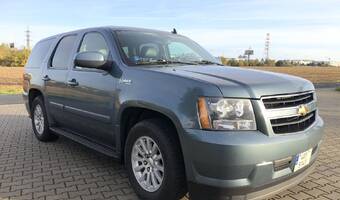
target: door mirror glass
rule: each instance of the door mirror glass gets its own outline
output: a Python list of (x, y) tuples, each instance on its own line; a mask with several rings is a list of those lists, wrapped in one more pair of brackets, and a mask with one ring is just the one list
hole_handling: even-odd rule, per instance
[(110, 66), (108, 61), (107, 61), (102, 53), (94, 51), (87, 51), (85, 52), (81, 52), (76, 55), (74, 62), (75, 65), (80, 67), (89, 68), (94, 68), (107, 70), (109, 67)]

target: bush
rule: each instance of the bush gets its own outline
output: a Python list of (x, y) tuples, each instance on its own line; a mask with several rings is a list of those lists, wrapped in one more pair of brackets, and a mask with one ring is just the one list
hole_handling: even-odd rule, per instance
[(0, 47), (0, 66), (17, 67), (15, 66), (21, 67), (25, 65), (31, 51), (28, 49), (13, 49), (9, 48), (9, 46), (5, 44), (1, 44)]
[(224, 57), (221, 57), (221, 60), (222, 64), (230, 66), (273, 66), (275, 65), (275, 61), (273, 60), (266, 60), (260, 59), (262, 60), (256, 59), (249, 60), (249, 62), (245, 59), (246, 60), (240, 59), (228, 59)]

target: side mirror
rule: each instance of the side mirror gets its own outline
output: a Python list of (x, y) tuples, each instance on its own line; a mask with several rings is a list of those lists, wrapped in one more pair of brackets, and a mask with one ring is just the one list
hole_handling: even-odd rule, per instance
[(81, 52), (76, 55), (74, 60), (74, 64), (77, 66), (87, 68), (94, 68), (98, 69), (109, 70), (111, 67), (110, 61), (106, 60), (103, 54), (99, 52), (95, 51), (88, 51), (84, 52)]

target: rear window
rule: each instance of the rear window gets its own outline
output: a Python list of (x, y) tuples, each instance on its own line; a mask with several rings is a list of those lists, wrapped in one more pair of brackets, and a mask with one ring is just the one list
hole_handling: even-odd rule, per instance
[(76, 38), (76, 35), (69, 35), (71, 36), (66, 36), (61, 39), (59, 43), (52, 59), (52, 62), (51, 67), (55, 69), (67, 69), (68, 67), (69, 62), (73, 55), (72, 56), (72, 51), (74, 47)]
[(26, 68), (40, 68), (42, 63), (43, 63), (45, 58), (46, 58), (47, 54), (54, 39), (49, 39), (37, 43), (33, 49), (28, 60), (27, 65), (26, 63)]

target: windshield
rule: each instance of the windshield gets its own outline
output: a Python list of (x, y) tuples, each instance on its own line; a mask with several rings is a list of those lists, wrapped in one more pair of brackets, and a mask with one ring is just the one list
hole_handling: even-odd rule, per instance
[(132, 66), (141, 65), (146, 65), (155, 64), (159, 65), (164, 64), (218, 64), (217, 60), (195, 42), (185, 37), (176, 34), (157, 32), (150, 32), (126, 30), (116, 31), (115, 30), (118, 41), (125, 63)]

